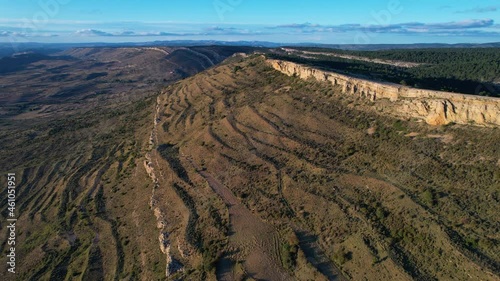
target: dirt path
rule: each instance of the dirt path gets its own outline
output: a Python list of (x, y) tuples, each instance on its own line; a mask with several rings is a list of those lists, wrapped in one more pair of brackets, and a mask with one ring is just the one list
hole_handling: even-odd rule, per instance
[[(339, 54), (335, 53), (315, 52), (305, 51), (301, 51), (294, 49), (284, 49), (282, 50), (295, 53), (301, 56), (300, 53), (304, 54), (315, 55), (320, 55), (336, 57), (343, 58), (351, 60), (355, 60), (368, 62), (380, 64), (389, 65), (397, 67), (408, 68), (412, 68), (424, 65), (423, 63), (419, 63), (402, 61), (391, 60), (372, 58), (350, 55)], [(305, 55), (301, 57), (306, 57)]]
[[(237, 250), (235, 254), (239, 260), (244, 261), (243, 264), (248, 274), (255, 279), (264, 280), (293, 280), (282, 267), (279, 254), (279, 244), (278, 234), (272, 226), (262, 221), (247, 209), (228, 188), (216, 180), (212, 175), (205, 171), (201, 171), (190, 159), (186, 158), (205, 179), (209, 185), (222, 199), (228, 208), (230, 219), (230, 227), (229, 246)], [(219, 263), (217, 276), (218, 280), (234, 280), (232, 269), (232, 263), (228, 259), (224, 259)]]

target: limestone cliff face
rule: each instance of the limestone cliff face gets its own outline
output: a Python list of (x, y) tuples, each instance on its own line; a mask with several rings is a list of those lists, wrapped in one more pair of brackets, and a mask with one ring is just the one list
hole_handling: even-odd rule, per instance
[(392, 102), (391, 107), (387, 110), (401, 117), (411, 117), (423, 119), (429, 124), (434, 125), (442, 125), (454, 122), (460, 124), (473, 124), (487, 126), (500, 126), (500, 98), (495, 98), (485, 97), (419, 89), (412, 88), (392, 83), (378, 82), (352, 77), (345, 75), (320, 70), (290, 62), (277, 60), (267, 60), (272, 67), (281, 72), (290, 76), (294, 75), (304, 79), (312, 77), (319, 81), (324, 81), (342, 87), (344, 93), (363, 96), (374, 101), (378, 99), (388, 99)]

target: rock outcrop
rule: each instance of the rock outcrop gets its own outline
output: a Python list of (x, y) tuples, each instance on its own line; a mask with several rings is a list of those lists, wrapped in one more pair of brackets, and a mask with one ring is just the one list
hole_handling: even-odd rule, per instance
[(303, 79), (307, 79), (312, 77), (319, 81), (323, 81), (342, 88), (343, 93), (357, 95), (367, 98), (373, 101), (380, 99), (387, 99), (391, 101), (389, 111), (401, 117), (410, 118), (417, 118), (425, 120), (429, 125), (443, 125), (451, 123), (464, 124), (471, 124), (485, 126), (500, 126), (500, 99), (496, 98), (459, 94), (447, 92), (418, 89), (391, 83), (373, 81), (317, 69), (286, 61), (276, 60), (267, 60), (270, 65), (277, 70), (290, 76), (297, 76)]
[[(183, 270), (183, 266), (182, 263), (175, 259), (171, 253), (171, 245), (168, 238), (168, 234), (166, 231), (167, 224), (163, 213), (157, 205), (158, 201), (155, 197), (155, 192), (160, 186), (158, 177), (156, 175), (151, 153), (152, 152), (148, 152), (143, 163), (145, 170), (153, 183), (153, 187), (149, 205), (153, 211), (157, 222), (157, 227), (160, 231), (159, 238), (160, 250), (166, 257), (166, 263), (165, 272), (167, 279), (177, 272)], [(157, 138), (156, 129), (157, 129), (160, 111), (160, 97), (158, 97), (156, 103), (156, 110), (154, 118), (154, 126), (149, 139), (149, 150), (152, 150), (157, 142)]]

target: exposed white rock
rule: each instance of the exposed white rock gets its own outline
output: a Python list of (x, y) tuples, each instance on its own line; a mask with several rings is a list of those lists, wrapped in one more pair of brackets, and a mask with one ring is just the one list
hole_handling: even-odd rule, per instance
[(477, 96), (412, 88), (392, 83), (377, 82), (336, 73), (324, 71), (301, 65), (291, 62), (276, 60), (267, 60), (270, 65), (277, 70), (290, 76), (297, 76), (303, 79), (307, 79), (313, 77), (317, 80), (331, 83), (332, 85), (342, 87), (343, 93), (361, 96), (375, 101), (379, 99), (387, 99), (391, 101), (391, 108), (383, 111), (392, 113), (398, 116), (408, 118), (410, 117), (424, 119), (428, 124), (435, 125), (443, 125), (451, 123), (480, 125), (485, 126), (500, 126), (500, 99), (498, 98)]

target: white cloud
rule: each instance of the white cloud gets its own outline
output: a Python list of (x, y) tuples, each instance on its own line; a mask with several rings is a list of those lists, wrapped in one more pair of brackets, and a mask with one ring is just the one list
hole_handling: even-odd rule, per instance
[(305, 33), (334, 33), (357, 32), (408, 34), (423, 34), (428, 33), (433, 34), (440, 33), (456, 33), (484, 35), (489, 34), (485, 29), (492, 29), (497, 26), (492, 19), (467, 19), (469, 20), (435, 23), (409, 22), (405, 23), (382, 25), (369, 25), (353, 24), (331, 25), (322, 25), (306, 23), (302, 24), (290, 24), (271, 27), (271, 29), (277, 29), (294, 32)]

